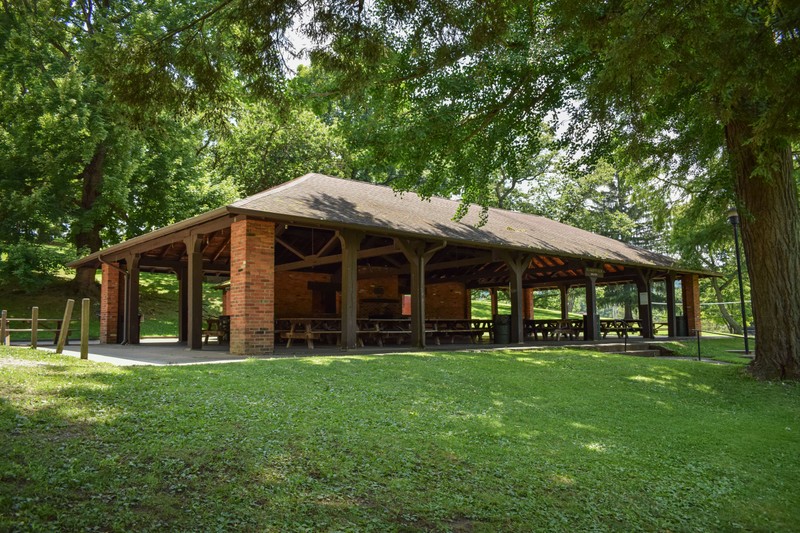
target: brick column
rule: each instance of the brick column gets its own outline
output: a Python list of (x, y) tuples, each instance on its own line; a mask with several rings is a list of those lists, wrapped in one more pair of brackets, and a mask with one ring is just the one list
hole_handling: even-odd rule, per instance
[(238, 220), (231, 225), (231, 271), (230, 306), (228, 310), (230, 315), (230, 353), (240, 355), (252, 355), (272, 353), (274, 349), (274, 286), (275, 279), (274, 262), (274, 247), (275, 223), (253, 219)]
[(122, 285), (121, 280), (122, 274), (114, 267), (118, 267), (118, 263), (113, 263), (113, 267), (107, 264), (102, 264), (102, 275), (100, 305), (100, 342), (106, 344), (114, 344), (118, 342), (119, 311)]
[(681, 281), (684, 313), (687, 323), (688, 333), (691, 335), (693, 331), (701, 329), (700, 302), (699, 275), (687, 274), (681, 277)]

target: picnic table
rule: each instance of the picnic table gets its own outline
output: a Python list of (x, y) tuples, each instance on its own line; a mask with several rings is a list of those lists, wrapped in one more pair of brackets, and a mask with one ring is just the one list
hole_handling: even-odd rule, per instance
[(641, 333), (642, 328), (642, 324), (641, 320), (635, 319), (600, 319), (600, 325), (602, 336), (605, 339), (609, 333), (616, 333), (617, 337), (621, 338), (628, 335), (630, 333)]
[[(341, 341), (341, 318), (325, 317), (311, 317), (309, 318), (285, 318), (276, 320), (275, 333), (285, 342), (288, 349), (295, 340), (304, 340), (309, 349), (313, 349), (315, 341), (323, 340), (336, 345)], [(443, 339), (454, 343), (457, 337), (465, 337), (472, 343), (478, 343), (486, 332), (492, 335), (492, 321), (483, 319), (430, 319), (425, 321), (425, 333), (436, 345), (441, 345)], [(357, 323), (358, 346), (363, 347), (368, 341), (382, 347), (389, 341), (394, 341), (399, 345), (411, 336), (411, 320), (407, 318), (358, 318)]]
[(286, 347), (289, 348), (294, 340), (305, 340), (308, 348), (313, 349), (315, 340), (333, 340), (333, 343), (338, 343), (341, 338), (341, 318), (321, 318), (287, 318), (276, 321), (276, 327), (275, 331), (279, 334), (281, 339), (287, 341)]
[(584, 322), (582, 318), (572, 318), (570, 319), (528, 319), (524, 321), (525, 337), (534, 337), (534, 340), (539, 340), (540, 333), (543, 341), (549, 340), (553, 340), (557, 341), (567, 337), (571, 340), (579, 339), (583, 333), (584, 329)]

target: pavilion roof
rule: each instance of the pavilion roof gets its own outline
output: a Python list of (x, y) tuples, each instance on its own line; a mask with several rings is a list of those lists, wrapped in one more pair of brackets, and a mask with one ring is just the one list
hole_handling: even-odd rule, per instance
[(385, 233), (485, 247), (518, 249), (541, 254), (576, 257), (623, 264), (675, 268), (678, 261), (670, 257), (539, 216), (493, 208), (489, 208), (488, 219), (484, 225), (479, 225), (480, 206), (472, 205), (462, 220), (453, 220), (459, 205), (458, 201), (437, 197), (424, 199), (412, 192), (399, 193), (389, 187), (317, 174), (309, 174), (231, 204), (231, 210), (268, 217), (277, 214), (297, 220), (312, 221), (329, 226), (343, 226)]
[[(485, 224), (479, 225), (481, 207), (472, 204), (463, 219), (453, 220), (459, 206), (459, 201), (436, 197), (424, 199), (411, 192), (399, 193), (389, 187), (317, 174), (308, 174), (296, 179), (225, 206), (129, 240), (73, 262), (69, 266), (97, 266), (105, 259), (132, 250), (159, 246), (201, 230), (229, 226), (233, 216), (243, 215), (257, 217), (297, 226), (318, 227), (335, 230), (348, 228), (388, 237), (412, 238), (477, 248), (524, 251), (529, 253), (672, 271), (698, 272), (683, 268), (673, 258), (539, 216), (491, 208)], [(220, 247), (226, 246), (220, 237)]]

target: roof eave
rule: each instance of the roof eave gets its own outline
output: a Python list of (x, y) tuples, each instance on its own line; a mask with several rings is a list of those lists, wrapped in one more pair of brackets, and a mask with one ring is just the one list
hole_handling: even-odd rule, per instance
[(230, 214), (230, 206), (224, 206), (213, 210), (179, 222), (157, 229), (153, 231), (127, 240), (76, 260), (69, 263), (65, 266), (72, 268), (88, 267), (94, 265), (96, 269), (103, 260), (103, 256), (116, 255), (125, 250), (168, 235), (189, 229), (193, 227)]

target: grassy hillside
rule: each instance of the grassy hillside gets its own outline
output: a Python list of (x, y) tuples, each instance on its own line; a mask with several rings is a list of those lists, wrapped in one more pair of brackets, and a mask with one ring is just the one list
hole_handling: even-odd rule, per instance
[[(491, 300), (475, 299), (472, 302), (472, 317), (478, 319), (491, 319), (492, 315), (491, 310)], [(555, 310), (538, 308), (534, 308), (534, 319), (560, 319), (561, 315), (560, 310)], [(499, 314), (511, 314), (510, 302), (498, 301), (498, 310)], [(582, 315), (573, 313), (569, 315), (574, 318), (582, 318)]]
[(800, 480), (800, 388), (795, 384), (758, 383), (742, 376), (741, 366), (640, 358), (562, 350), (321, 357), (249, 361), (224, 365), (121, 368), (0, 346), (0, 530), (56, 530), (437, 531), (718, 531), (723, 530), (790, 531), (800, 523), (795, 491)]

